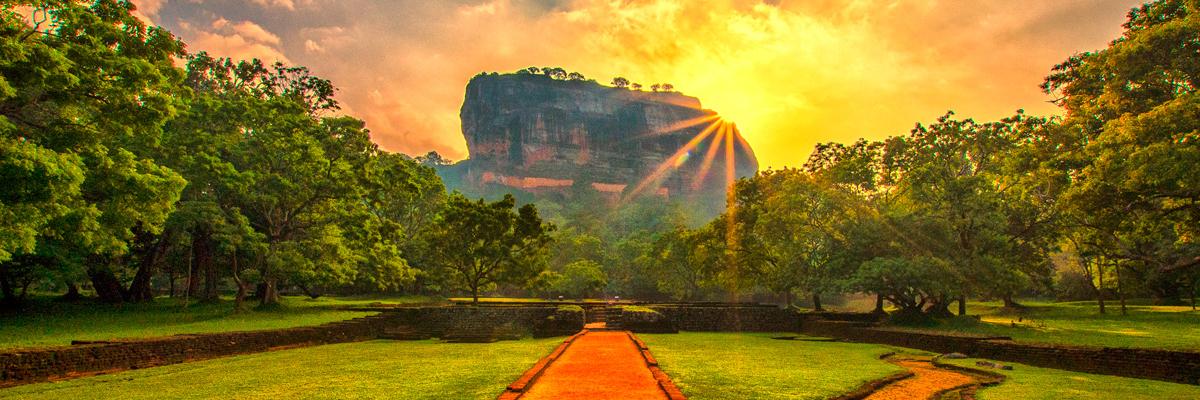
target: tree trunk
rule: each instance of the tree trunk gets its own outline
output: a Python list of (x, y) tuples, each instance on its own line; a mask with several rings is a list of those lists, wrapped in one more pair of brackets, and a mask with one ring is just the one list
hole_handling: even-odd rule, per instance
[(79, 291), (78, 285), (73, 282), (66, 282), (67, 289), (67, 293), (62, 296), (62, 300), (70, 302), (78, 301), (83, 299), (83, 297)]
[(784, 308), (790, 308), (791, 304), (791, 294), (790, 290), (783, 292), (783, 298)]
[(1105, 304), (1104, 299), (1104, 274), (1103, 263), (1104, 262), (1100, 261), (1096, 264), (1097, 268), (1097, 272), (1098, 280), (1099, 284), (1097, 288), (1097, 294), (1099, 309), (1100, 314), (1106, 314)]
[(1197, 292), (1197, 279), (1193, 279), (1190, 292), (1190, 297), (1191, 307), (1193, 311), (1197, 310), (1196, 294)]
[(1116, 283), (1117, 283), (1117, 291), (1121, 309), (1121, 315), (1127, 315), (1127, 311), (1125, 295), (1123, 290), (1119, 263), (1114, 263)]
[(958, 315), (963, 316), (967, 315), (967, 309), (966, 305), (967, 301), (965, 294), (960, 296), (958, 299)]
[(1015, 300), (1012, 293), (1006, 293), (1002, 298), (1005, 308), (1019, 308), (1024, 307)]
[(125, 297), (123, 288), (121, 284), (112, 272), (106, 269), (90, 269), (88, 273), (99, 300), (106, 303), (115, 304), (119, 304), (123, 302)]
[(815, 312), (816, 311), (820, 312), (825, 311), (821, 303), (820, 294), (815, 292), (812, 295), (813, 308)]
[(191, 298), (199, 294), (199, 271), (196, 267), (194, 251), (190, 256), (189, 260), (186, 285), (184, 291), (184, 306), (186, 307)]
[(126, 300), (135, 303), (153, 301), (154, 295), (151, 285), (152, 279), (164, 253), (166, 244), (169, 240), (169, 233), (164, 233), (142, 256), (136, 273), (127, 293)]
[(934, 318), (949, 318), (955, 315), (949, 311), (949, 306), (951, 302), (946, 295), (936, 296), (933, 303), (925, 310), (927, 315)]
[(876, 314), (881, 314), (885, 313), (884, 308), (884, 299), (882, 294), (877, 293), (876, 296), (875, 307), (872, 312)]
[(238, 262), (237, 252), (235, 248), (231, 257), (232, 273), (232, 277), (237, 287), (237, 293), (235, 297), (235, 311), (240, 312), (246, 310), (244, 305), (248, 290), (248, 283), (244, 281), (240, 278), (240, 272)]
[(12, 304), (16, 303), (17, 297), (12, 283), (6, 274), (0, 273), (0, 292), (3, 296), (3, 302), (8, 304)]
[[(218, 274), (213, 262), (214, 258), (211, 232), (206, 226), (199, 226), (194, 229), (192, 237), (193, 269), (192, 275), (194, 280), (190, 287), (193, 293), (197, 293), (202, 301), (213, 302), (219, 300), (218, 283)], [(203, 293), (198, 293), (199, 276), (202, 272), (204, 276), (205, 282)]]
[(277, 283), (275, 279), (267, 279), (263, 282), (265, 284), (262, 297), (260, 300), (260, 306), (274, 306), (280, 304), (280, 299), (277, 287)]
[(118, 304), (122, 303), (125, 297), (124, 288), (121, 283), (109, 268), (108, 259), (104, 257), (96, 255), (89, 255), (85, 261), (87, 268), (87, 272), (100, 301), (112, 304)]
[(171, 299), (172, 298), (176, 298), (177, 294), (176, 287), (177, 274), (174, 266), (171, 266), (168, 271), (169, 289)]

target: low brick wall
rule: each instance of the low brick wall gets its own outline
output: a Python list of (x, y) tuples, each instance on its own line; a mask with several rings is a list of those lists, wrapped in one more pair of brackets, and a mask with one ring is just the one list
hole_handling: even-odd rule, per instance
[(138, 340), (131, 340), (70, 346), (0, 352), (0, 387), (5, 387), (78, 375), (151, 367), (239, 354), (255, 353), (278, 348), (358, 341), (374, 339), (390, 321), (384, 314), (311, 327), (302, 327), (276, 330), (184, 335)]
[[(499, 327), (520, 330), (541, 337), (546, 336), (569, 335), (582, 330), (584, 322), (582, 313), (558, 313), (559, 306), (456, 306), (399, 308), (384, 310), (384, 314), (391, 315), (399, 324), (408, 324), (419, 328), (437, 337), (474, 332), (491, 332)], [(547, 318), (555, 315), (553, 320)]]
[(583, 329), (583, 313), (578, 311), (562, 311), (556, 306), (473, 307), (457, 306), (434, 306), (401, 308), (358, 308), (363, 311), (379, 311), (378, 315), (316, 326), (274, 330), (183, 335), (137, 340), (127, 340), (81, 345), (0, 352), (0, 387), (5, 387), (75, 376), (151, 367), (239, 354), (246, 354), (293, 347), (370, 340), (378, 338), (389, 328), (409, 326), (439, 337), (476, 334), (491, 335), (502, 329), (543, 337), (573, 334)]
[(840, 338), (857, 342), (884, 344), (942, 353), (957, 352), (974, 357), (1021, 363), (1041, 367), (1136, 378), (1152, 379), (1189, 384), (1200, 384), (1200, 352), (1121, 348), (1108, 348), (1020, 343), (1005, 338), (959, 335), (948, 335), (901, 331), (875, 327), (867, 323), (840, 321), (825, 321), (813, 318), (804, 320), (801, 324), (801, 331), (807, 334)]
[(647, 307), (659, 312), (669, 321), (674, 328), (683, 331), (713, 331), (724, 332), (735, 331), (768, 332), (777, 331), (792, 332), (798, 329), (799, 323), (798, 314), (793, 311), (772, 306), (700, 306), (669, 305), (647, 305)]

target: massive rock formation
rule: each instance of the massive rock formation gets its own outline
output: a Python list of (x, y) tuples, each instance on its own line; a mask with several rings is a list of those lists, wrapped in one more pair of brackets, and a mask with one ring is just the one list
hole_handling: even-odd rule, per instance
[(590, 81), (566, 81), (535, 74), (480, 74), (469, 82), (461, 112), (462, 130), (468, 145), (470, 159), (462, 172), (465, 185), (501, 185), (533, 193), (564, 193), (568, 188), (586, 185), (615, 199), (643, 195), (656, 195), (671, 198), (693, 198), (723, 203), (726, 185), (730, 178), (751, 175), (758, 169), (754, 153), (733, 125), (720, 119), (714, 111), (702, 109), (698, 99), (677, 93), (658, 93), (606, 87)]

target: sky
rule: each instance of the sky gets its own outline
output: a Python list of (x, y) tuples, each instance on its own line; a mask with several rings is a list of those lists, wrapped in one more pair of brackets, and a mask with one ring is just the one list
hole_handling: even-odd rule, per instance
[(1075, 53), (1100, 49), (1120, 34), (1127, 10), (1140, 4), (1139, 0), (376, 0), (133, 0), (143, 17), (172, 31), (188, 44), (189, 52), (207, 51), (216, 56), (273, 60), (309, 67), (316, 75), (333, 81), (345, 113), (365, 120), (375, 142), (387, 150), (415, 155), (434, 150), (453, 161), (468, 157), (458, 117), (467, 81), (479, 72), (510, 72), (530, 66), (559, 66), (607, 84), (617, 75), (642, 84), (669, 83), (736, 124), (754, 149), (762, 167), (802, 166), (816, 143), (905, 135), (917, 122), (930, 122), (951, 109), (959, 116), (992, 121), (1022, 109), (1036, 115), (1060, 113), (1038, 86), (1051, 67)]

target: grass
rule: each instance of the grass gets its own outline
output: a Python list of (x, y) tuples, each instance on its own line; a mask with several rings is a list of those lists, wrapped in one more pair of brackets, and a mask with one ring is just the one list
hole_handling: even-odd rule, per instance
[(364, 298), (329, 298), (283, 297), (283, 307), (266, 311), (235, 312), (232, 300), (210, 304), (192, 303), (185, 309), (179, 299), (161, 298), (150, 304), (129, 304), (118, 306), (88, 302), (78, 303), (65, 303), (46, 298), (33, 299), (21, 309), (0, 314), (0, 349), (66, 345), (72, 340), (101, 340), (163, 336), (179, 334), (272, 329), (314, 325), (360, 317), (372, 313), (337, 310), (341, 306), (364, 305), (376, 302), (420, 302), (428, 299), (417, 297)]
[[(1147, 400), (1192, 400), (1200, 398), (1200, 386), (1173, 383), (1151, 380), (1118, 377), (1057, 370), (1004, 362), (1005, 365), (1011, 365), (1015, 368), (1010, 371), (989, 369), (1007, 376), (1006, 380), (1000, 385), (983, 389), (976, 395), (979, 400), (1004, 400), (1008, 399), (1041, 400), (1075, 399), (1080, 400), (1100, 399)], [(957, 365), (975, 368), (975, 359), (963, 359), (961, 360), (943, 360)]]
[(993, 302), (969, 302), (968, 315), (981, 315), (981, 321), (966, 319), (949, 320), (934, 327), (917, 330), (948, 331), (1012, 337), (1016, 341), (1042, 343), (1084, 345), (1106, 347), (1158, 348), (1188, 350), (1200, 349), (1200, 312), (1191, 311), (1190, 307), (1174, 306), (1130, 305), (1128, 315), (1120, 316), (1119, 307), (1109, 305), (1108, 314), (1099, 314), (1098, 307), (1094, 302), (1055, 303), (1047, 302), (1025, 302), (1025, 310), (1017, 311), (1004, 309), (1001, 304)]
[(772, 334), (754, 333), (681, 333), (677, 334), (640, 334), (665, 371), (687, 396), (696, 400), (713, 399), (747, 400), (752, 399), (824, 399), (848, 392), (866, 382), (903, 370), (895, 365), (879, 360), (879, 356), (890, 351), (886, 346), (834, 342), (771, 340)]
[[(523, 298), (501, 297), (479, 297), (479, 303), (524, 303), (547, 302), (561, 301), (566, 302), (603, 303), (607, 302), (610, 300), (600, 299), (564, 299), (560, 300), (537, 298)], [(449, 301), (459, 303), (467, 302), (468, 303), (472, 302), (472, 298), (468, 297), (453, 297), (448, 299)]]
[(562, 340), (558, 338), (498, 342), (487, 344), (447, 344), (434, 341), (377, 341), (330, 345), (225, 358), (146, 369), (60, 382), (36, 384), (0, 390), (0, 399), (213, 399), (217, 398), (260, 399), (298, 398), (311, 399), (365, 399), (388, 398), (417, 399), (494, 399), (510, 383)]

